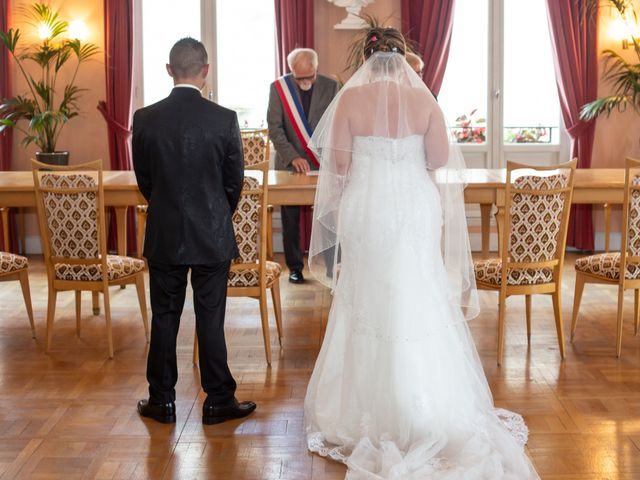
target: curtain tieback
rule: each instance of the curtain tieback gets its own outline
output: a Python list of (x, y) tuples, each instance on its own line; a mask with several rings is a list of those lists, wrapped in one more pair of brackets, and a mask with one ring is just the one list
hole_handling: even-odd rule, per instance
[(108, 112), (107, 106), (105, 101), (99, 101), (97, 108), (102, 114), (107, 123), (109, 128), (114, 131), (118, 134), (128, 136), (132, 133), (131, 130), (115, 120), (115, 118), (111, 115)]
[(579, 120), (577, 123), (566, 129), (568, 133), (572, 139), (576, 139), (583, 135), (587, 130), (587, 129), (593, 125), (594, 120), (587, 121)]

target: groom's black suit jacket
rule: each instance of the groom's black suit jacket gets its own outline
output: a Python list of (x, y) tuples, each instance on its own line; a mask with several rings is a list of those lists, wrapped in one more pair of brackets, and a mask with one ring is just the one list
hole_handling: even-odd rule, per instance
[(140, 191), (149, 203), (144, 250), (144, 255), (148, 260), (170, 265), (192, 265), (211, 264), (230, 260), (239, 256), (232, 223), (232, 215), (238, 203), (243, 184), (244, 168), (242, 143), (236, 113), (203, 98), (195, 88), (178, 87), (164, 100), (135, 112), (133, 123), (133, 163)]

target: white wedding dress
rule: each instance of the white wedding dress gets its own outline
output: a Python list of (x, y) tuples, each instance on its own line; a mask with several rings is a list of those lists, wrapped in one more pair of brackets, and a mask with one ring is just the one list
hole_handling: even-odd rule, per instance
[[(307, 390), (304, 413), (309, 450), (347, 464), (348, 480), (526, 480), (539, 478), (524, 451), (528, 431), (520, 415), (496, 408), (466, 321), (474, 317), (479, 310), (466, 224), (462, 175), (465, 167), (458, 147), (449, 138), (443, 115), (431, 93), (398, 53), (374, 53), (340, 91), (316, 128), (310, 144), (322, 161), (317, 188), (309, 263), (314, 276), (333, 287), (334, 295), (324, 340)], [(332, 250), (340, 264), (330, 284), (324, 272), (332, 269), (321, 261)]]
[(403, 138), (355, 137), (350, 168), (342, 199), (340, 216), (341, 264), (324, 341), (306, 394), (305, 411), (309, 450), (348, 464), (347, 479), (429, 479), (518, 480), (538, 478), (523, 450), (528, 431), (520, 415), (495, 408), (469, 329), (461, 313), (446, 302), (447, 277), (441, 255), (441, 216), (440, 194), (427, 169), (422, 135)]

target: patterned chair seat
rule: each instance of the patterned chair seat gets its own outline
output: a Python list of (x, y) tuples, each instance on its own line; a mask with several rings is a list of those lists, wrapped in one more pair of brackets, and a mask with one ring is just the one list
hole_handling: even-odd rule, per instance
[[(54, 266), (57, 279), (71, 281), (102, 281), (101, 265), (76, 265), (59, 263)], [(107, 258), (108, 280), (112, 281), (120, 279), (144, 270), (145, 264), (143, 260), (135, 258), (122, 256), (108, 255)]]
[[(259, 285), (259, 271), (257, 263), (255, 269), (230, 270), (229, 274), (228, 281), (228, 287), (254, 287)], [(280, 264), (275, 262), (267, 261), (266, 264), (266, 287), (268, 288), (276, 282), (280, 276), (282, 271), (282, 268)]]
[(13, 272), (21, 270), (28, 267), (28, 261), (26, 257), (21, 256), (6, 252), (0, 252), (0, 274), (4, 274)]
[[(553, 268), (542, 268), (540, 269), (531, 269), (521, 270), (511, 269), (507, 277), (507, 281), (508, 285), (535, 285), (553, 282)], [(501, 285), (502, 262), (501, 258), (484, 260), (474, 261), (474, 270), (477, 281), (494, 285)]]
[[(618, 281), (620, 273), (620, 252), (610, 252), (606, 253), (593, 255), (577, 259), (575, 265), (575, 269), (580, 272), (586, 273)], [(627, 279), (640, 279), (640, 264), (629, 264), (627, 268)]]

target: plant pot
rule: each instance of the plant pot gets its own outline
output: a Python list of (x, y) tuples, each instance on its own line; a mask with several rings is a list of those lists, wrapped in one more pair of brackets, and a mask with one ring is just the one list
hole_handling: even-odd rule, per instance
[(69, 151), (64, 151), (62, 152), (36, 152), (36, 159), (40, 162), (51, 165), (61, 166), (65, 166), (69, 164)]

